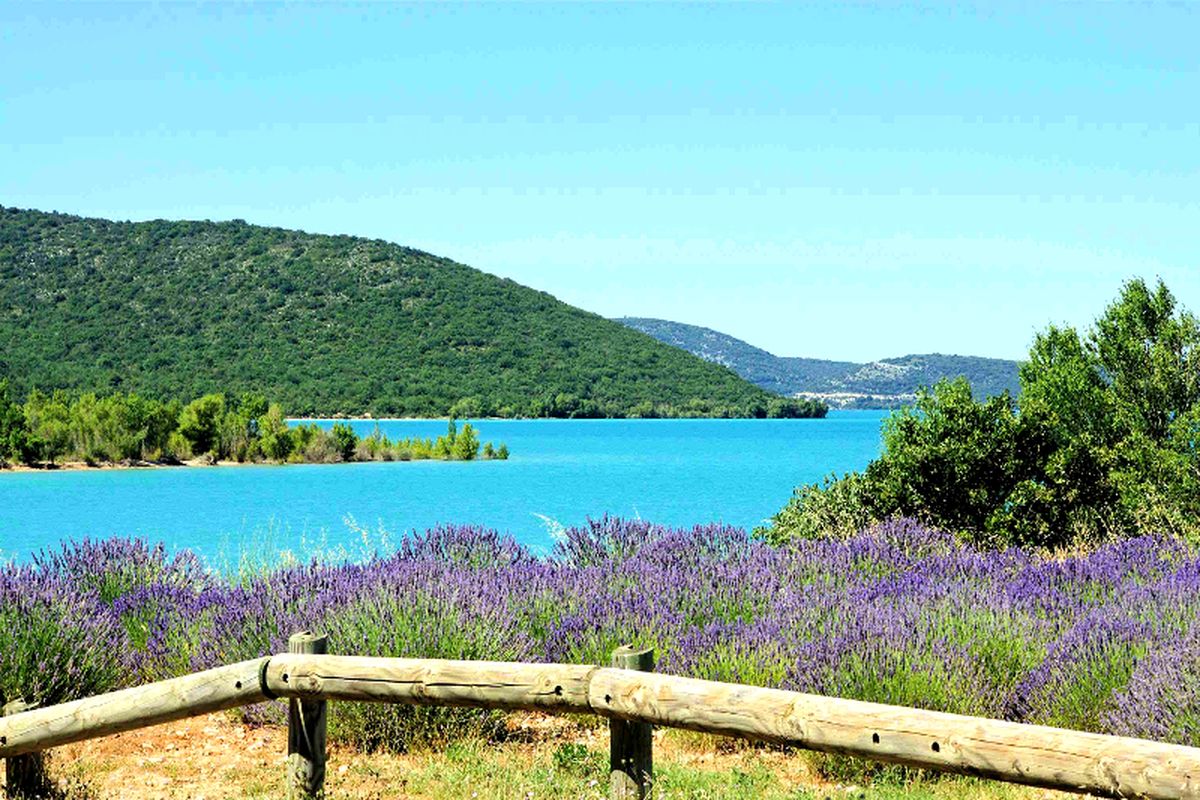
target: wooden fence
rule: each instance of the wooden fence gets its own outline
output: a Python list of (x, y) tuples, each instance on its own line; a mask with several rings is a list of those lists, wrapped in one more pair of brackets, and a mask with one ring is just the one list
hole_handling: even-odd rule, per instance
[(646, 798), (653, 788), (651, 726), (665, 726), (745, 738), (1023, 784), (1110, 797), (1200, 798), (1200, 752), (1198, 748), (652, 673), (652, 653), (622, 647), (613, 654), (613, 667), (574, 665), (360, 657), (325, 655), (325, 637), (298, 633), (289, 643), (289, 653), (248, 661), (147, 685), (0, 717), (0, 758), (9, 759), (9, 776), (30, 774), (28, 760), (47, 748), (272, 699), (289, 700), (289, 795), (294, 798), (318, 797), (324, 792), (326, 701), (354, 701), (597, 714), (610, 720), (611, 797)]

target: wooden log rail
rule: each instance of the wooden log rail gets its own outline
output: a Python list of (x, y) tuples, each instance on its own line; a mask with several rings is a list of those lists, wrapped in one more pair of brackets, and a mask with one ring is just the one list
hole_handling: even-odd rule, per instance
[[(0, 758), (10, 758), (77, 741), (276, 698), (300, 701), (358, 701), (596, 714), (611, 720), (688, 729), (1048, 788), (1113, 797), (1200, 798), (1200, 748), (680, 677), (621, 668), (572, 665), (359, 657), (292, 653), (246, 662), (157, 683), (0, 718)], [(649, 737), (636, 734), (614, 750), (614, 767), (627, 777), (613, 776), (613, 796), (648, 796), (651, 787)], [(627, 652), (614, 662), (637, 665), (639, 658)], [(296, 796), (319, 796), (322, 787), (311, 785)], [(644, 764), (640, 773), (631, 773), (630, 764)]]

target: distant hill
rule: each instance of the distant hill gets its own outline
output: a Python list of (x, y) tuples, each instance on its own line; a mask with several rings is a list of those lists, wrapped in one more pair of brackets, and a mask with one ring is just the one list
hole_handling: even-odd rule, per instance
[(646, 335), (558, 301), (549, 295), (427, 253), (378, 240), (319, 235), (234, 222), (119, 222), (0, 207), (0, 377), (8, 377), (19, 394), (29, 388), (137, 392), (165, 398), (189, 398), (213, 391), (266, 393), (294, 414), (447, 415), (556, 416), (745, 415), (782, 401), (724, 368), (662, 344)]
[(979, 397), (996, 395), (1006, 390), (1015, 396), (1019, 390), (1016, 361), (968, 356), (935, 354), (909, 355), (865, 363), (860, 363), (777, 356), (733, 337), (707, 328), (656, 319), (627, 317), (616, 321), (705, 359), (728, 367), (755, 384), (776, 393), (792, 396), (800, 395), (819, 397), (833, 405), (853, 407), (892, 407), (911, 401), (918, 387), (931, 385), (943, 378), (965, 376)]

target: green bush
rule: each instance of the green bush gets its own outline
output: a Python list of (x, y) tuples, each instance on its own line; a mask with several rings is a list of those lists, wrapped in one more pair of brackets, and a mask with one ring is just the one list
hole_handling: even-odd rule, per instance
[(187, 442), (192, 453), (197, 456), (215, 452), (219, 447), (220, 426), (225, 416), (226, 406), (224, 394), (208, 394), (190, 402), (183, 408), (179, 419), (178, 432)]
[(343, 423), (334, 423), (330, 431), (333, 447), (341, 461), (353, 461), (358, 440), (357, 436), (350, 425)]
[(22, 406), (10, 398), (8, 381), (0, 378), (0, 466), (5, 466), (9, 461), (18, 462), (25, 461), (28, 449), (28, 431)]
[(1027, 545), (1057, 547), (1119, 535), (1165, 531), (1200, 539), (1200, 325), (1190, 313), (1177, 309), (1173, 296), (1161, 282), (1152, 290), (1142, 280), (1131, 280), (1083, 339), (1074, 329), (1052, 327), (1038, 335), (1020, 372), (1021, 392), (1019, 403), (1006, 395), (976, 402), (965, 379), (946, 381), (919, 393), (914, 406), (898, 411), (884, 423), (884, 452), (861, 473), (800, 488), (760, 534), (773, 541), (843, 534), (864, 524), (896, 515), (912, 516), (987, 546)]
[[(9, 591), (0, 602), (0, 705), (18, 699), (47, 706), (113, 690), (120, 687), (127, 676), (120, 655), (124, 639), (119, 622), (109, 613), (97, 615), (95, 609), (73, 597), (65, 597), (52, 586), (27, 585), (22, 596)], [(27, 582), (35, 585), (36, 578)]]
[(793, 538), (807, 539), (829, 537), (843, 539), (851, 537), (869, 524), (873, 518), (867, 481), (861, 473), (849, 473), (840, 478), (830, 475), (820, 484), (803, 485), (796, 488), (792, 498), (787, 505), (771, 518), (769, 525), (756, 529), (755, 534), (778, 546)]

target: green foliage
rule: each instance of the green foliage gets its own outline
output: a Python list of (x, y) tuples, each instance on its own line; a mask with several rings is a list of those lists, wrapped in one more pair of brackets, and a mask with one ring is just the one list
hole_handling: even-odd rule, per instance
[(449, 416), (453, 418), (478, 418), (485, 415), (485, 406), (481, 398), (477, 397), (467, 397), (459, 400), (452, 405), (449, 410)]
[[(391, 441), (377, 427), (370, 437), (359, 438), (350, 424), (336, 421), (328, 430), (314, 423), (288, 427), (282, 407), (257, 394), (244, 394), (232, 402), (223, 394), (208, 394), (183, 406), (177, 401), (165, 402), (117, 393), (101, 397), (89, 392), (73, 398), (61, 390), (49, 396), (34, 389), (23, 405), (10, 397), (6, 382), (0, 381), (0, 467), (12, 462), (47, 465), (69, 457), (92, 464), (145, 461), (176, 463), (181, 458), (203, 457), (220, 460), (328, 463), (358, 461), (441, 459), (473, 460), (478, 457), (482, 446), (475, 428), (467, 423), (460, 432), (452, 419), (446, 435), (434, 440), (414, 438)], [(486, 459), (507, 459), (507, 446), (494, 447), (490, 442), (482, 447)]]
[(219, 455), (221, 425), (224, 420), (226, 411), (225, 396), (221, 394), (207, 394), (183, 406), (178, 425), (178, 432), (187, 441), (191, 451), (194, 455), (212, 454)]
[(485, 460), (506, 460), (509, 456), (509, 452), (507, 446), (502, 443), (497, 449), (491, 442), (487, 442), (483, 445), (482, 456)]
[(458, 460), (472, 460), (478, 455), (480, 444), (477, 434), (469, 423), (464, 425), (462, 429), (454, 440), (451, 450), (452, 457)]
[(602, 775), (607, 764), (607, 760), (602, 753), (591, 749), (586, 745), (578, 742), (563, 742), (554, 750), (552, 759), (555, 770), (585, 776)]
[(840, 478), (830, 475), (820, 484), (802, 485), (796, 488), (792, 498), (786, 506), (772, 518), (770, 525), (759, 527), (754, 534), (776, 545), (780, 545), (791, 539), (807, 539), (827, 537), (843, 539), (851, 537), (869, 525), (873, 518), (871, 500), (867, 480), (859, 473), (849, 473)]
[[(804, 398), (798, 399), (772, 398), (766, 405), (766, 416), (770, 418), (779, 418), (788, 419), (820, 417), (825, 415), (824, 404), (819, 401)], [(754, 412), (758, 410), (759, 406), (755, 406), (751, 410), (750, 416), (757, 416)]]
[(261, 452), (267, 459), (277, 461), (286, 461), (291, 454), (294, 446), (294, 440), (287, 426), (285, 418), (281, 408), (278, 404), (271, 404), (264, 415), (259, 418), (258, 425)]
[(1038, 455), (1037, 431), (1028, 431), (1007, 394), (976, 403), (964, 378), (939, 384), (930, 392), (921, 392), (914, 407), (895, 412), (884, 425), (884, 456), (869, 464), (865, 477), (873, 508), (881, 513), (917, 516), (933, 520), (953, 530), (965, 530), (991, 535), (992, 514), (1010, 501), (1014, 487), (1025, 478)]
[[(745, 416), (751, 404), (765, 405), (773, 396), (721, 366), (704, 361), (616, 323), (561, 303), (548, 295), (429, 254), (380, 241), (341, 236), (321, 236), (236, 222), (120, 222), (0, 208), (0, 345), (15, 390), (25, 395), (37, 385), (104, 394), (119, 390), (151, 397), (199, 397), (219, 386), (229, 406), (245, 391), (261, 391), (297, 415), (451, 416), (535, 416), (621, 417), (646, 404), (657, 416)], [(195, 429), (195, 455), (227, 449), (236, 458), (240, 440), (232, 424), (223, 431), (224, 411), (212, 430)], [(263, 416), (255, 409), (242, 415), (247, 421)]]
[(24, 406), (25, 421), (29, 432), (30, 451), (28, 460), (53, 464), (72, 449), (74, 434), (80, 426), (72, 422), (70, 403), (64, 392), (56, 392), (50, 397), (34, 389), (27, 399)]
[(346, 423), (335, 423), (332, 427), (330, 434), (336, 452), (342, 461), (349, 461), (353, 460), (358, 439), (353, 429)]
[(7, 379), (0, 379), (0, 467), (11, 461), (21, 462), (26, 460), (29, 436), (24, 412), (21, 405), (10, 397), (9, 385)]
[(14, 408), (23, 418), (23, 425), (16, 425), (18, 447), (10, 441), (6, 451), (13, 459), (29, 464), (52, 464), (69, 455), (91, 463), (108, 463), (146, 459), (165, 459), (170, 457), (170, 441), (179, 424), (180, 408), (179, 403), (165, 403), (131, 394), (117, 393), (105, 396), (87, 393), (72, 398), (61, 390), (49, 395), (34, 389), (22, 405), (12, 400), (5, 401), (5, 411), (0, 413), (14, 419)]
[(976, 402), (965, 380), (945, 382), (919, 394), (916, 404), (893, 415), (884, 426), (884, 453), (860, 475), (801, 489), (761, 534), (775, 541), (845, 532), (844, 521), (878, 520), (896, 514), (918, 517), (983, 544), (1059, 546), (1129, 533), (1167, 531), (1195, 538), (1200, 535), (1200, 326), (1194, 316), (1177, 308), (1174, 298), (1161, 282), (1153, 289), (1137, 278), (1126, 284), (1119, 298), (1107, 308), (1084, 339), (1074, 329), (1053, 327), (1038, 335), (1020, 372), (1022, 390), (1019, 405), (1006, 396)]
[(1116, 424), (1125, 436), (1159, 444), (1171, 439), (1173, 421), (1182, 413), (1194, 408), (1200, 396), (1200, 328), (1194, 315), (1177, 310), (1174, 298), (1161, 280), (1152, 292), (1142, 280), (1127, 283), (1121, 299), (1110, 306), (1097, 322), (1090, 349), (1094, 362), (1108, 378)]

